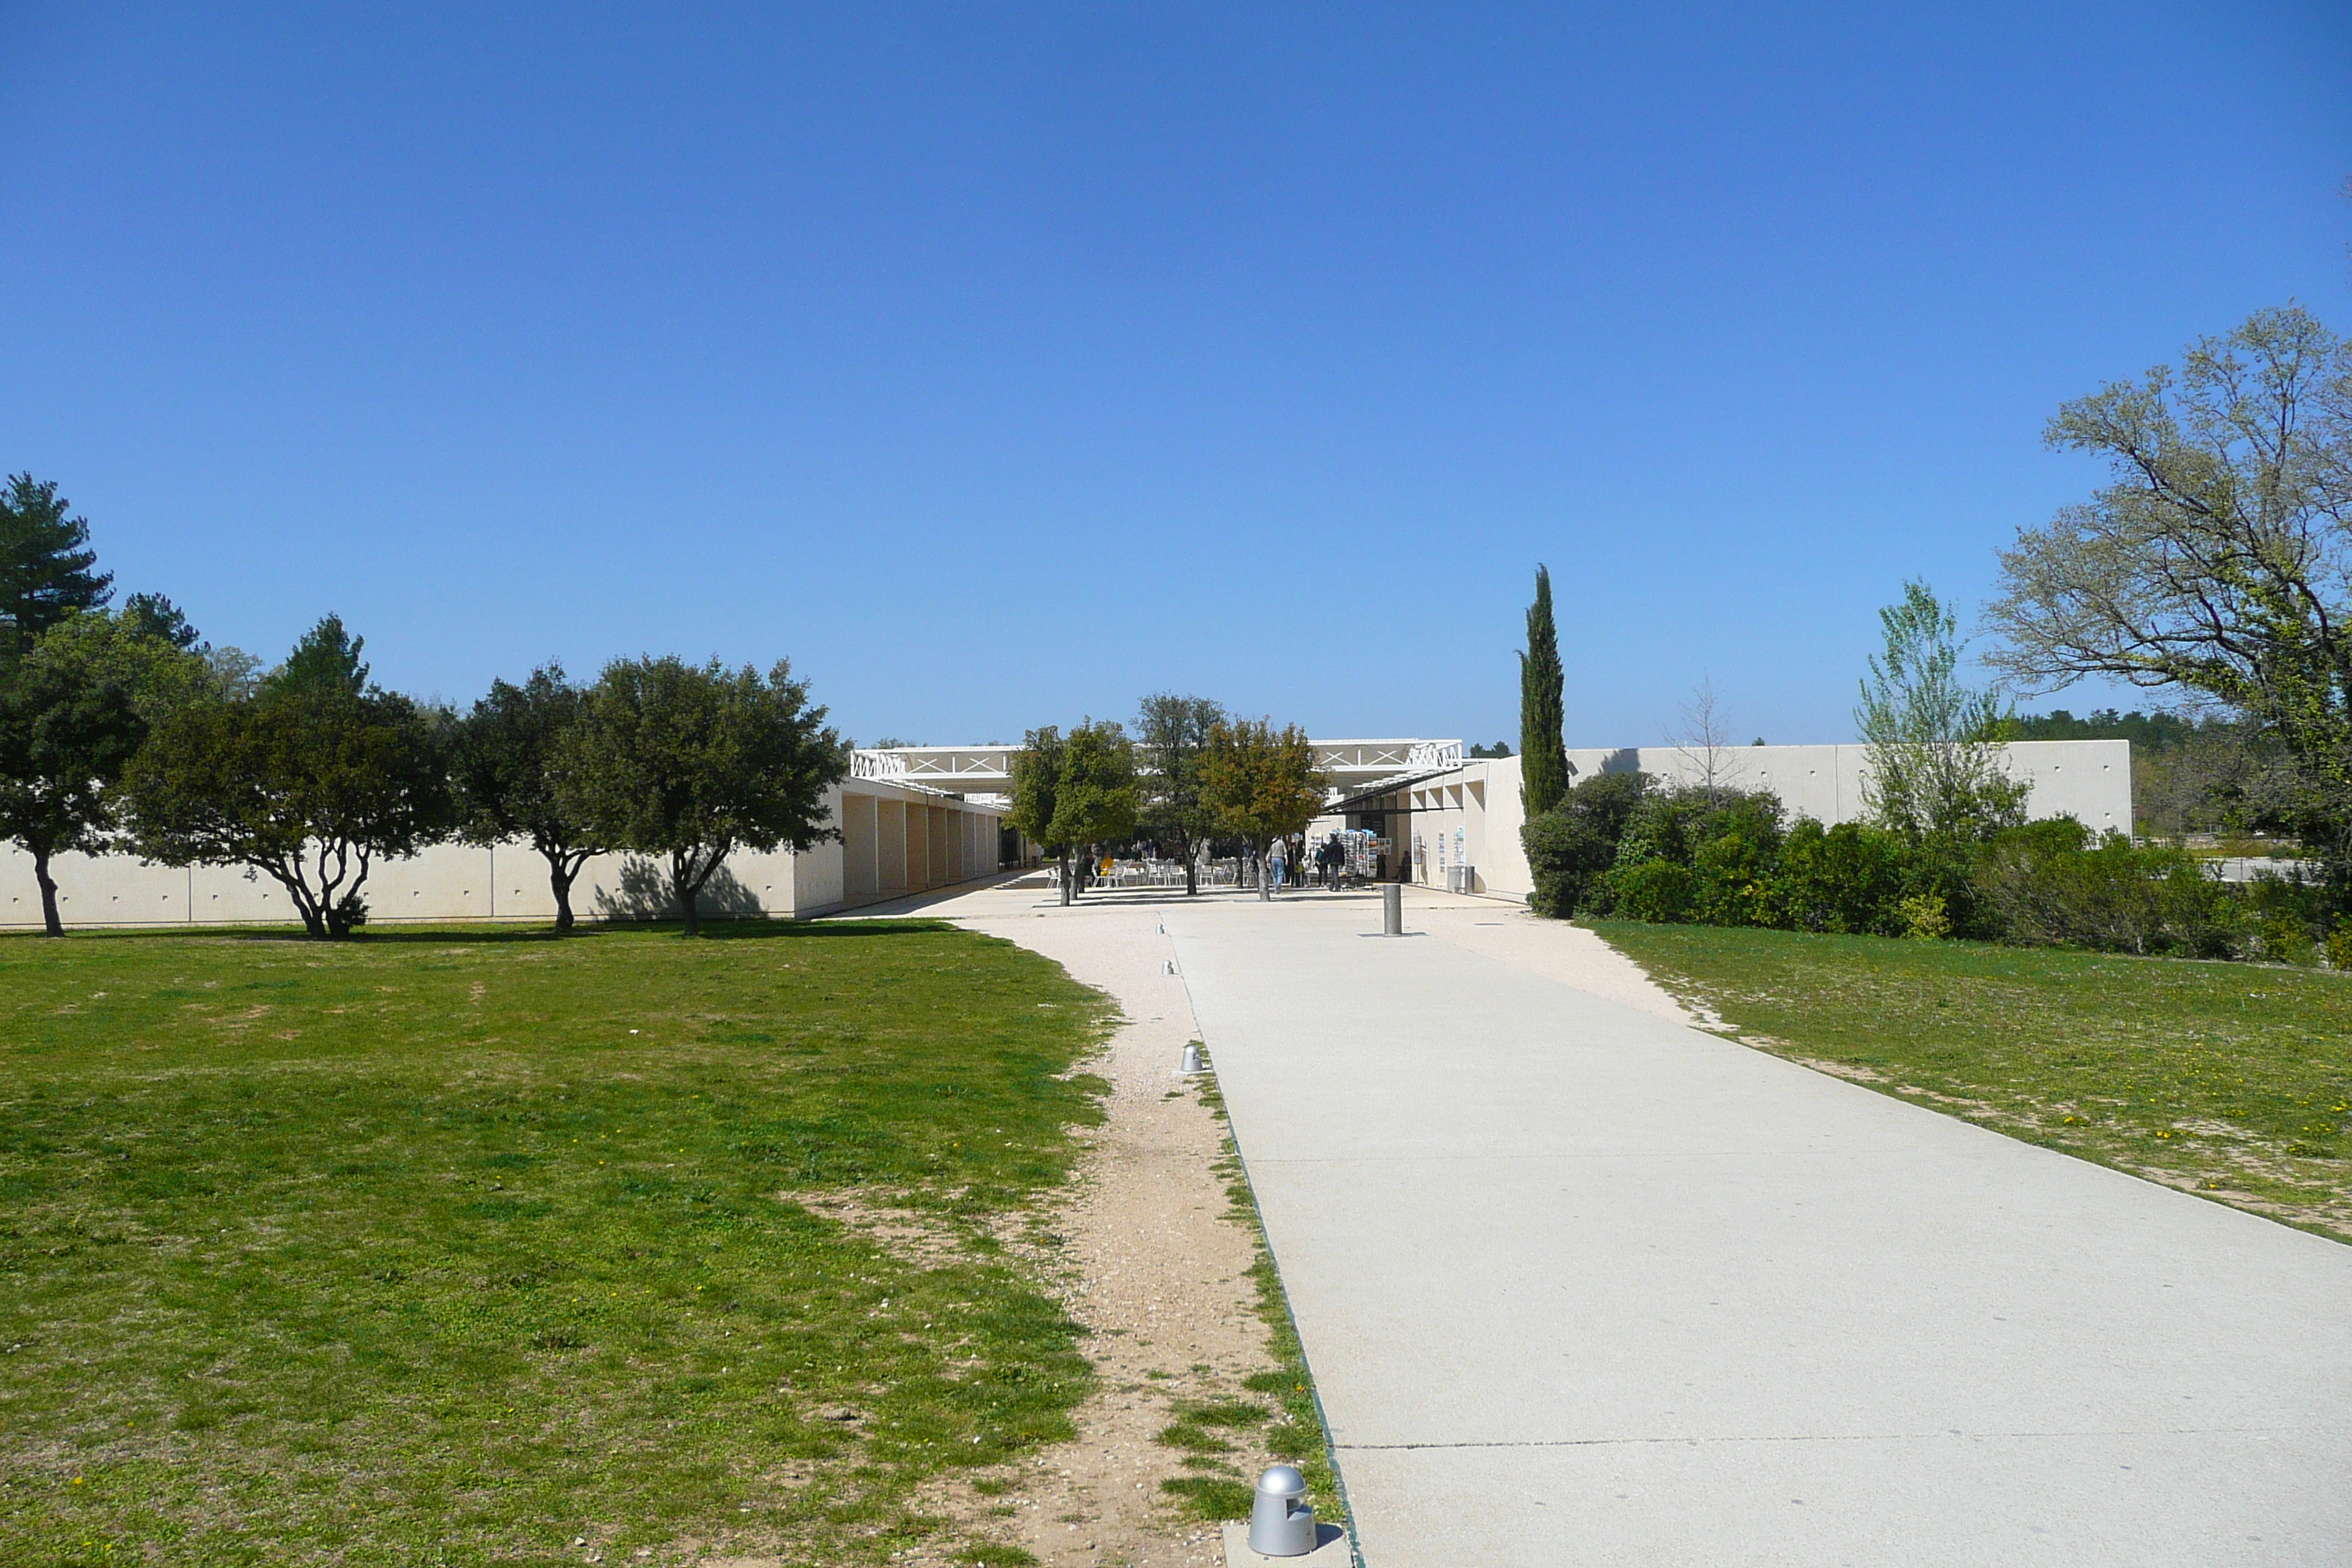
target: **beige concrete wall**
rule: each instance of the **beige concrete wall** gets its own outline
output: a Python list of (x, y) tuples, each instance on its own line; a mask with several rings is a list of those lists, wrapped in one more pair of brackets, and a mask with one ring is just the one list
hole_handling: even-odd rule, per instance
[[(1453, 833), (1458, 830), (1482, 890), (1523, 899), (1533, 886), (1518, 835), (1523, 820), (1520, 757), (1471, 763), (1412, 788), (1412, 828), (1429, 852), (1416, 866), (1416, 878), (1439, 882), (1435, 835), (1447, 834), (1449, 865)], [(2016, 742), (2002, 748), (2004, 766), (2030, 786), (2027, 812), (2037, 820), (2069, 814), (2096, 831), (2130, 830), (2132, 820), (2129, 745), (2122, 741)], [(1729, 747), (1717, 759), (1718, 777), (1735, 788), (1771, 791), (1782, 800), (1792, 818), (1802, 814), (1831, 825), (1862, 819), (1867, 748), (1858, 745)], [(1703, 777), (1704, 761), (1674, 747), (1571, 750), (1568, 754), (1578, 782), (1604, 772), (1639, 771), (1678, 783)]]
[(905, 886), (910, 893), (926, 890), (932, 885), (929, 874), (930, 812), (927, 804), (910, 801), (905, 807)]
[[(1000, 809), (933, 796), (885, 782), (853, 780), (830, 791), (825, 803), (845, 842), (822, 844), (803, 854), (739, 850), (730, 855), (700, 900), (704, 914), (805, 915), (876, 901), (908, 890), (910, 864), (925, 872), (917, 889), (993, 873)], [(236, 868), (154, 866), (126, 855), (63, 855), (51, 868), (60, 886), (60, 915), (69, 926), (277, 923), (296, 920), (290, 900), (275, 883)], [(407, 858), (376, 861), (362, 890), (373, 921), (552, 920), (555, 903), (545, 862), (527, 842), (487, 847), (446, 843)], [(626, 855), (593, 858), (572, 885), (572, 907), (580, 918), (650, 918), (675, 911), (666, 898), (665, 868)], [(0, 930), (39, 927), (40, 907), (30, 857), (12, 845), (0, 845)], [(932, 844), (975, 847), (959, 858), (939, 852), (940, 877), (929, 877)], [(902, 834), (910, 805), (919, 832), (911, 846)]]
[(879, 879), (877, 890), (882, 899), (902, 895), (908, 891), (907, 868), (907, 805), (902, 798), (892, 798), (877, 801), (877, 858)]
[(877, 798), (870, 793), (852, 793), (845, 797), (842, 821), (843, 900), (854, 906), (877, 900), (880, 896)]
[[(2020, 742), (2001, 748), (2009, 773), (2030, 785), (2028, 812), (2036, 820), (2069, 814), (2097, 831), (2131, 831), (2129, 743), (2123, 741)], [(1718, 779), (1735, 788), (1771, 790), (1794, 815), (1808, 815), (1828, 825), (1862, 818), (1868, 748), (1857, 744), (1725, 748), (1717, 756)], [(1603, 771), (1641, 771), (1663, 778), (1692, 783), (1704, 774), (1704, 760), (1675, 747), (1642, 747), (1618, 751), (1583, 750), (1568, 753), (1580, 778)]]

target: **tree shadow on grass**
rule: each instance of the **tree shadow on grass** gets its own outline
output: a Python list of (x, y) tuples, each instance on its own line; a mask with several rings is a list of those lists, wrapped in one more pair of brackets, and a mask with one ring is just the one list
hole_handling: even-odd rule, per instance
[[(341, 944), (311, 938), (299, 927), (220, 927), (189, 926), (71, 930), (64, 939), (48, 939), (37, 931), (0, 932), (0, 945), (20, 939), (29, 944), (56, 941), (125, 942), (163, 940), (312, 946), (483, 945), (583, 942), (629, 934), (683, 936), (683, 923), (676, 921), (589, 921), (566, 932), (538, 924), (409, 925), (363, 928)], [(705, 915), (698, 938), (709, 941), (803, 940), (891, 937), (941, 932), (958, 929), (942, 921), (919, 919), (818, 923), (763, 916), (743, 918)]]
[[(592, 941), (632, 934), (684, 937), (683, 922), (670, 920), (587, 921), (568, 933), (559, 933), (551, 927), (530, 927), (518, 931), (479, 926), (369, 930), (355, 939), (366, 943), (463, 943), (471, 942)], [(704, 941), (783, 941), (901, 936), (948, 931), (957, 928), (938, 921), (864, 921), (852, 924), (816, 923), (768, 916), (734, 917), (704, 915), (698, 936)], [(287, 933), (287, 940), (300, 940), (298, 933)]]

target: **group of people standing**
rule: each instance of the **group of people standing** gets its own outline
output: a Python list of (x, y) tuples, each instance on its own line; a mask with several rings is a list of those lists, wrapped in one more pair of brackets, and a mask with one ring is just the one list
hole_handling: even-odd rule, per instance
[(1303, 837), (1299, 837), (1295, 856), (1290, 839), (1276, 839), (1267, 851), (1266, 865), (1269, 885), (1276, 889), (1287, 885), (1289, 867), (1295, 862), (1299, 867), (1298, 886), (1318, 885), (1332, 889), (1341, 886), (1346, 874), (1347, 852), (1336, 832), (1308, 853)]

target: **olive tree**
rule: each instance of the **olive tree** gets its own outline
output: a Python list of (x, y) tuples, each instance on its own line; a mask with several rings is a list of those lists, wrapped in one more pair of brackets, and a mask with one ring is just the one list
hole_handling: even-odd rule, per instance
[(1010, 807), (1005, 816), (1006, 824), (1055, 858), (1061, 872), (1061, 901), (1066, 905), (1072, 901), (1067, 845), (1050, 842), (1058, 798), (1065, 745), (1058, 725), (1026, 731), (1023, 746), (1011, 759)]
[(688, 936), (699, 934), (698, 896), (735, 848), (769, 851), (786, 845), (798, 853), (838, 836), (824, 797), (847, 773), (847, 747), (825, 721), (826, 709), (809, 705), (807, 681), (792, 679), (788, 661), (779, 660), (763, 678), (752, 666), (729, 670), (715, 658), (698, 667), (670, 656), (613, 661), (585, 696), (579, 720), (566, 728), (556, 748), (562, 763), (555, 796), (558, 808), (603, 846), (667, 859), (671, 892), (681, 907)]
[(1087, 720), (1064, 736), (1055, 726), (1029, 731), (1013, 762), (1013, 807), (1007, 822), (1058, 859), (1063, 904), (1075, 898), (1074, 851), (1125, 837), (1134, 832), (1140, 806), (1133, 747), (1119, 723)]
[(527, 838), (548, 866), (558, 931), (570, 931), (576, 921), (571, 900), (572, 887), (586, 861), (604, 847), (585, 823), (566, 807), (559, 788), (566, 737), (582, 720), (586, 695), (555, 662), (535, 669), (520, 687), (499, 679), (459, 724), (453, 770), (462, 808), (462, 835), (472, 842), (488, 845)]
[(147, 612), (168, 602), (141, 596), (119, 613), (98, 607), (72, 613), (40, 634), (22, 657), (0, 664), (0, 837), (16, 842), (31, 857), (47, 934), (63, 934), (52, 860), (63, 851), (100, 852), (113, 844), (119, 813), (115, 788), (157, 720), (208, 691), (211, 672), (202, 657), (189, 648), (194, 634)]
[(1156, 837), (1177, 843), (1184, 863), (1187, 895), (1197, 894), (1197, 848), (1216, 831), (1217, 816), (1207, 796), (1205, 775), (1212, 733), (1227, 718), (1222, 706), (1210, 699), (1162, 693), (1146, 697), (1140, 704), (1134, 742), (1142, 764), (1143, 826)]
[[(1328, 780), (1317, 766), (1307, 733), (1295, 724), (1276, 731), (1268, 719), (1223, 722), (1214, 728), (1205, 773), (1208, 796), (1222, 826), (1258, 849), (1302, 831), (1324, 808)], [(1272, 897), (1264, 877), (1260, 879), (1261, 898)]]
[(376, 859), (408, 856), (449, 836), (457, 822), (448, 778), (446, 716), (370, 683), (360, 656), (363, 645), (331, 614), (305, 635), (288, 659), (244, 696), (208, 696), (185, 705), (158, 723), (124, 773), (122, 793), (131, 824), (130, 842), (144, 858), (168, 865), (240, 865), (279, 884), (312, 938), (342, 939), (367, 917), (362, 889)]

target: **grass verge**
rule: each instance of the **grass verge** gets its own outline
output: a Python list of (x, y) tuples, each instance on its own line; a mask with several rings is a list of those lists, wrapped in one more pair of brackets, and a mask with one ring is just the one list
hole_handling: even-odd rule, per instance
[(1250, 1232), (1255, 1255), (1249, 1275), (1255, 1289), (1257, 1309), (1269, 1329), (1269, 1351), (1276, 1367), (1249, 1376), (1243, 1386), (1268, 1401), (1265, 1405), (1244, 1400), (1181, 1402), (1175, 1406), (1176, 1420), (1158, 1434), (1160, 1443), (1183, 1450), (1192, 1475), (1164, 1479), (1160, 1487), (1200, 1520), (1218, 1521), (1250, 1518), (1256, 1476), (1244, 1473), (1231, 1458), (1244, 1438), (1266, 1454), (1298, 1466), (1307, 1478), (1318, 1516), (1328, 1522), (1348, 1523), (1328, 1436), (1303, 1352), (1213, 1075), (1193, 1079), (1202, 1100), (1227, 1128), (1216, 1172), (1225, 1183), (1229, 1204), (1227, 1217)]
[[(604, 1558), (659, 1562), (729, 1548), (826, 1564), (873, 1562), (948, 1527), (905, 1506), (923, 1479), (1066, 1439), (1090, 1378), (1076, 1327), (992, 1239), (1000, 1217), (1062, 1182), (1104, 1086), (1076, 1069), (1105, 1027), (1102, 999), (1012, 944), (929, 923), (742, 924), (690, 942), (658, 929), (590, 931), (562, 941), (512, 928), (400, 931), (329, 946), (260, 932), (0, 939), (0, 1561), (50, 1563), (549, 1563)], [(844, 1201), (915, 1218), (953, 1246), (912, 1250), (843, 1215)]]
[(2352, 1237), (2352, 975), (2300, 969), (1937, 942), (1597, 921), (1591, 928), (1677, 994), (1711, 1009), (1749, 1044), (2021, 1138), (2343, 1239)]

